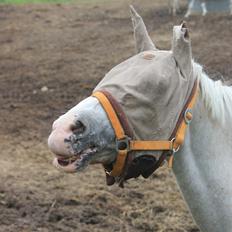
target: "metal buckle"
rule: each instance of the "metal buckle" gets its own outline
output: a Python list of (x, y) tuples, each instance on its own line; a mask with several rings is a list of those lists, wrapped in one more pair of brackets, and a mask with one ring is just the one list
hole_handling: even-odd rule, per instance
[(172, 145), (171, 149), (173, 154), (179, 151), (180, 147), (180, 144), (175, 150), (174, 145), (174, 143), (176, 139), (176, 137), (174, 137), (171, 141)]
[(108, 170), (104, 169), (106, 174), (110, 176), (111, 172), (112, 171), (106, 171)]
[(192, 114), (192, 110), (190, 109), (186, 109), (185, 113), (184, 114), (184, 118), (185, 122), (187, 125), (191, 123), (190, 122), (192, 121), (192, 119), (188, 119), (187, 114), (190, 113)]
[(125, 138), (121, 139), (120, 140), (116, 139), (116, 151), (118, 152), (124, 150), (125, 150), (129, 151), (130, 149), (129, 144), (130, 138), (126, 136)]

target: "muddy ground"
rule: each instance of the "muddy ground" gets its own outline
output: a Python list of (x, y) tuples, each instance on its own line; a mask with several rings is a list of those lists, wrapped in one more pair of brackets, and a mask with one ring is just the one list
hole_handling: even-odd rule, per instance
[[(197, 232), (198, 230), (189, 213), (182, 199), (170, 170), (164, 168), (147, 180), (141, 179), (129, 181), (125, 189), (120, 189), (116, 186), (106, 187), (103, 169), (99, 166), (90, 167), (85, 173), (74, 175), (67, 175), (59, 172), (51, 166), (52, 155), (48, 150), (46, 143), (52, 121), (69, 108), (90, 94), (92, 89), (111, 67), (128, 57), (134, 54), (134, 43), (128, 9), (128, 1), (108, 1), (108, 3), (72, 5), (61, 4), (53, 5), (0, 5), (0, 182), (0, 231), (21, 232), (40, 231), (44, 232), (51, 231), (106, 232), (110, 231), (131, 232), (147, 232), (151, 231), (164, 232)], [(196, 61), (200, 62), (213, 78), (219, 78), (223, 75), (225, 79), (232, 75), (232, 65), (231, 61), (232, 53), (231, 41), (232, 33), (232, 16), (214, 14), (203, 18), (194, 16), (188, 20), (192, 38), (193, 53)], [(133, 1), (134, 5), (144, 18), (150, 33), (159, 48), (169, 49), (173, 24), (181, 21), (185, 8), (183, 4), (180, 14), (176, 17), (169, 16), (165, 1), (158, 0), (154, 1)]]

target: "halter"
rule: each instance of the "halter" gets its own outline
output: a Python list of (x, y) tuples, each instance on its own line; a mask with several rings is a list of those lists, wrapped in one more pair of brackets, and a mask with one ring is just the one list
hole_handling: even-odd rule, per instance
[(114, 177), (118, 177), (122, 175), (125, 169), (125, 165), (129, 152), (136, 151), (164, 151), (155, 165), (155, 170), (159, 168), (167, 157), (170, 156), (168, 163), (171, 168), (173, 164), (173, 156), (179, 149), (183, 145), (186, 131), (187, 127), (190, 123), (193, 117), (192, 110), (195, 104), (197, 98), (198, 90), (198, 81), (196, 80), (193, 87), (191, 92), (180, 114), (175, 128), (170, 136), (169, 140), (153, 140), (149, 141), (139, 140), (133, 140), (133, 133), (129, 126), (126, 116), (123, 111), (119, 104), (111, 94), (104, 90), (98, 91), (93, 93), (92, 96), (97, 98), (99, 102), (100, 102), (108, 117), (114, 130), (116, 138), (115, 143), (115, 148), (118, 154), (115, 162), (113, 165), (113, 169), (109, 172), (107, 174)]

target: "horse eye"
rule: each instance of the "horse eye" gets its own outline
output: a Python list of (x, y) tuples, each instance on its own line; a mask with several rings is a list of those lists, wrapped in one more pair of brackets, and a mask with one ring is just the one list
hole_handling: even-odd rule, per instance
[(75, 121), (77, 122), (73, 125), (71, 127), (72, 132), (75, 134), (83, 133), (85, 131), (85, 127), (83, 123), (79, 121)]

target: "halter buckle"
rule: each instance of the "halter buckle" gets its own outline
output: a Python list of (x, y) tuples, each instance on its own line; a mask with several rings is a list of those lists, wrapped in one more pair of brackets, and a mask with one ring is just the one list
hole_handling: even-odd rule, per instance
[(118, 152), (124, 150), (125, 150), (129, 151), (130, 149), (129, 143), (130, 139), (127, 135), (125, 138), (121, 139), (116, 139), (116, 151)]
[(187, 108), (184, 114), (184, 119), (186, 124), (189, 125), (192, 120), (192, 110), (188, 108)]

